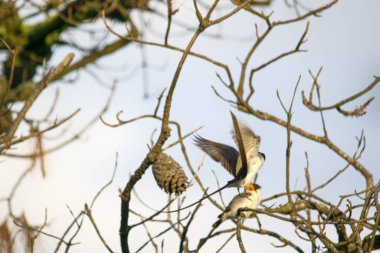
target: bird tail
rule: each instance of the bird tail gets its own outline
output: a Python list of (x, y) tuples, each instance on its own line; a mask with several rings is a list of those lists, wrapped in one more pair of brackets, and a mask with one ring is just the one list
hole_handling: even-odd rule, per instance
[(225, 213), (223, 213), (218, 216), (218, 220), (211, 226), (215, 229), (223, 222), (228, 218), (226, 217)]
[(223, 220), (219, 219), (211, 226), (215, 229), (223, 222), (221, 221)]

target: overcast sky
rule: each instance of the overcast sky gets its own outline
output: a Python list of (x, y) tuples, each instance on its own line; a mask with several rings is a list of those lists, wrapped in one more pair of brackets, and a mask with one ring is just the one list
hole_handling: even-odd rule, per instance
[[(322, 104), (329, 105), (361, 90), (372, 81), (374, 75), (380, 75), (380, 14), (380, 2), (375, 0), (362, 1), (344, 0), (324, 12), (320, 18), (311, 17), (307, 43), (302, 47), (309, 52), (293, 55), (273, 64), (258, 74), (254, 80), (256, 92), (252, 100), (253, 107), (285, 119), (285, 115), (276, 97), (276, 89), (288, 106), (297, 80), (301, 74), (301, 80), (294, 104), (294, 124), (320, 136), (323, 132), (319, 114), (311, 112), (302, 105), (301, 90), (309, 91), (312, 81), (308, 71), (315, 73), (323, 66), (320, 82), (322, 86)], [(77, 214), (111, 177), (115, 160), (115, 152), (119, 153), (118, 167), (114, 182), (100, 197), (94, 208), (94, 217), (108, 243), (115, 251), (120, 252), (119, 240), (120, 202), (117, 189), (123, 188), (131, 175), (145, 156), (152, 131), (160, 126), (160, 122), (148, 119), (116, 128), (107, 127), (99, 121), (76, 142), (46, 157), (48, 178), (42, 179), (39, 170), (35, 170), (21, 187), (14, 204), (17, 210), (23, 210), (33, 222), (42, 223), (46, 207), (50, 223), (46, 230), (57, 235), (61, 234), (72, 219), (68, 206)], [(118, 80), (117, 90), (108, 113), (103, 117), (109, 122), (116, 122), (114, 116), (120, 110), (124, 111), (121, 117), (127, 119), (138, 115), (153, 113), (159, 93), (169, 85), (181, 54), (162, 49), (148, 47), (144, 48), (149, 64), (147, 69), (149, 98), (143, 100), (142, 73), (136, 69), (140, 66), (142, 52), (136, 44), (100, 61), (97, 67), (90, 67), (110, 86), (114, 78)], [(202, 60), (188, 57), (174, 94), (171, 118), (181, 123), (183, 135), (201, 126), (205, 126), (198, 133), (206, 138), (228, 144), (233, 144), (230, 134), (231, 124), (229, 111), (233, 108), (214, 95), (212, 85), (224, 96), (233, 98), (215, 76), (216, 71), (224, 76), (223, 71)], [(379, 124), (380, 103), (377, 98), (380, 90), (376, 88), (370, 93), (345, 108), (352, 109), (372, 96), (376, 97), (365, 116), (358, 118), (346, 118), (334, 111), (325, 113), (326, 123), (331, 139), (348, 154), (353, 154), (357, 144), (355, 139), (363, 129), (367, 138), (367, 148), (360, 161), (371, 170), (377, 183), (380, 173), (377, 167), (379, 150), (376, 146), (380, 143)], [(240, 64), (255, 39), (255, 21), (262, 32), (266, 25), (243, 11), (198, 40), (194, 46), (194, 50), (229, 65), (235, 79), (239, 76)], [(62, 117), (80, 107), (82, 111), (70, 125), (69, 133), (73, 133), (99, 112), (107, 98), (108, 90), (101, 86), (89, 75), (82, 72), (72, 85), (53, 85), (45, 91), (29, 114), (37, 116), (49, 106), (56, 88), (60, 89), (57, 117)], [(267, 158), (258, 179), (265, 197), (285, 190), (285, 165), (286, 129), (269, 122), (261, 121), (233, 110), (239, 118), (262, 137), (261, 150)], [(293, 134), (293, 144), (291, 164), (291, 184), (293, 189), (300, 189), (304, 187), (305, 152), (308, 152), (312, 185), (316, 186), (329, 178), (338, 170), (345, 166), (345, 162), (330, 150)], [(295, 24), (278, 28), (262, 45), (252, 59), (251, 67), (257, 66), (278, 54), (294, 48), (306, 25), (306, 20)], [(335, 184), (322, 191), (321, 195), (334, 203), (339, 200), (339, 195), (363, 189), (365, 182), (354, 169), (350, 168)], [(165, 193), (158, 188), (149, 169), (145, 176), (136, 186), (140, 196), (151, 206), (158, 209), (163, 206), (167, 198)], [(220, 212), (206, 202), (207, 208), (203, 207), (190, 230), (191, 249), (199, 238), (207, 234)], [(72, 252), (106, 252), (90, 224), (87, 220), (77, 240), (81, 243), (73, 247)], [(207, 157), (199, 175), (203, 183), (212, 190), (217, 188), (212, 169), (217, 174), (221, 184), (232, 178), (221, 166)], [(289, 248), (276, 249), (269, 244), (275, 240), (250, 234), (243, 234), (243, 240), (249, 252), (294, 252)], [(9, 190), (9, 186), (26, 167), (25, 161), (8, 160), (0, 165), (8, 175), (0, 179), (0, 191), (2, 195)], [(191, 1), (174, 1), (179, 10), (174, 19), (194, 26), (196, 21)], [(157, 33), (164, 34), (166, 21), (150, 15), (147, 24), (152, 32), (144, 35), (147, 40), (158, 40)], [(204, 155), (189, 139), (185, 142), (193, 166), (198, 167)], [(184, 47), (188, 43), (191, 33), (178, 28), (173, 30), (172, 44)], [(282, 19), (296, 14), (278, 0), (274, 4), (275, 12), (272, 20)], [(269, 219), (263, 219), (264, 228), (274, 228), (294, 239), (292, 228)], [(132, 248), (136, 249), (147, 239), (144, 230), (131, 233)], [(178, 146), (167, 152), (184, 167), (186, 174), (191, 176)], [(186, 192), (186, 202), (191, 203), (203, 195), (195, 185)], [(50, 252), (57, 242), (43, 237), (40, 252)], [(221, 238), (211, 241), (202, 252), (212, 252), (224, 242)], [(166, 236), (165, 252), (178, 252), (178, 241), (172, 245)], [(147, 214), (151, 212), (133, 198), (130, 206)], [(58, 62), (69, 49), (64, 47), (51, 59), (51, 64)], [(224, 191), (225, 200), (229, 201), (236, 193), (235, 188)], [(16, 151), (25, 152), (33, 150), (32, 144), (20, 146)], [(237, 241), (233, 239), (224, 252), (237, 247)], [(86, 38), (72, 38), (80, 43), (89, 43)], [(169, 143), (177, 139), (174, 128)], [(247, 221), (248, 226), (258, 227), (255, 221)], [(232, 223), (228, 220), (222, 228), (233, 227)], [(124, 28), (119, 24), (113, 24), (121, 32)], [(153, 227), (153, 234), (159, 232), (158, 227)], [(144, 252), (153, 252), (149, 245)], [(209, 35), (223, 35), (220, 39)], [(324, 5), (321, 0), (315, 6)], [(221, 3), (227, 7), (232, 7), (226, 3)], [(172, 233), (170, 238), (178, 238)], [(74, 33), (65, 36), (78, 36)]]

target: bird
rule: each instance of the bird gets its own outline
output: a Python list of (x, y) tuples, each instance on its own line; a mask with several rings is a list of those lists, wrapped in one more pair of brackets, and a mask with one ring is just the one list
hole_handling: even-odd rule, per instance
[(234, 128), (232, 131), (232, 135), (235, 142), (239, 149), (239, 152), (234, 148), (230, 146), (212, 141), (211, 141), (200, 136), (196, 136), (196, 145), (214, 160), (221, 163), (221, 165), (235, 178), (227, 182), (226, 187), (247, 187), (255, 178), (258, 172), (265, 162), (265, 154), (260, 152), (259, 149), (261, 140), (260, 136), (256, 135), (250, 128), (242, 123), (237, 121), (236, 117), (231, 111), (231, 116), (233, 120)]
[(195, 136), (195, 144), (199, 147), (214, 160), (220, 162), (224, 168), (234, 176), (233, 180), (228, 181), (224, 186), (205, 196), (199, 200), (189, 205), (176, 210), (168, 211), (162, 211), (166, 213), (177, 212), (191, 207), (226, 188), (232, 187), (245, 188), (251, 184), (265, 161), (265, 154), (258, 151), (259, 150), (261, 138), (253, 132), (250, 128), (243, 124), (238, 122), (237, 117), (230, 111), (233, 123), (232, 135), (235, 142), (238, 147), (239, 151), (232, 147), (227, 145), (211, 141), (199, 136)]
[(212, 225), (215, 230), (221, 223), (230, 218), (235, 218), (239, 217), (244, 218), (252, 218), (256, 216), (255, 211), (238, 211), (245, 208), (254, 209), (261, 203), (262, 195), (261, 186), (257, 184), (252, 184), (252, 183), (248, 185), (247, 190), (244, 194), (239, 194), (234, 197), (223, 212), (218, 216), (218, 220)]

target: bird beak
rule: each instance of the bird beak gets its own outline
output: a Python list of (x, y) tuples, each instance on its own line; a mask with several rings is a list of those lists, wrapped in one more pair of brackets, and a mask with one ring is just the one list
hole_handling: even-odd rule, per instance
[(255, 190), (255, 188), (253, 184), (249, 184), (246, 189), (246, 190), (253, 191)]

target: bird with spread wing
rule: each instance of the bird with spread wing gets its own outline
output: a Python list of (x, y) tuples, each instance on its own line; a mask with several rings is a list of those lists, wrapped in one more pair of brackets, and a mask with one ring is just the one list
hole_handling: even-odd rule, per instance
[(234, 178), (227, 183), (228, 187), (247, 187), (255, 178), (258, 172), (264, 163), (265, 161), (265, 155), (259, 151), (260, 143), (261, 138), (245, 125), (237, 121), (236, 117), (231, 111), (231, 115), (234, 123), (234, 128), (232, 131), (232, 135), (235, 142), (239, 149), (240, 153), (234, 148), (230, 146), (208, 140), (199, 136), (196, 136), (196, 145), (199, 147), (214, 160), (221, 163), (221, 164)]
[(233, 180), (228, 181), (227, 184), (215, 191), (203, 197), (199, 200), (189, 205), (176, 210), (168, 211), (169, 212), (175, 212), (186, 209), (193, 206), (207, 198), (228, 187), (246, 187), (250, 185), (265, 161), (265, 155), (259, 151), (260, 141), (260, 137), (244, 124), (239, 123), (235, 115), (231, 112), (232, 119), (234, 128), (232, 134), (239, 151), (230, 146), (208, 140), (199, 136), (196, 136), (196, 145), (199, 147), (214, 160), (220, 162), (224, 168), (234, 176)]

